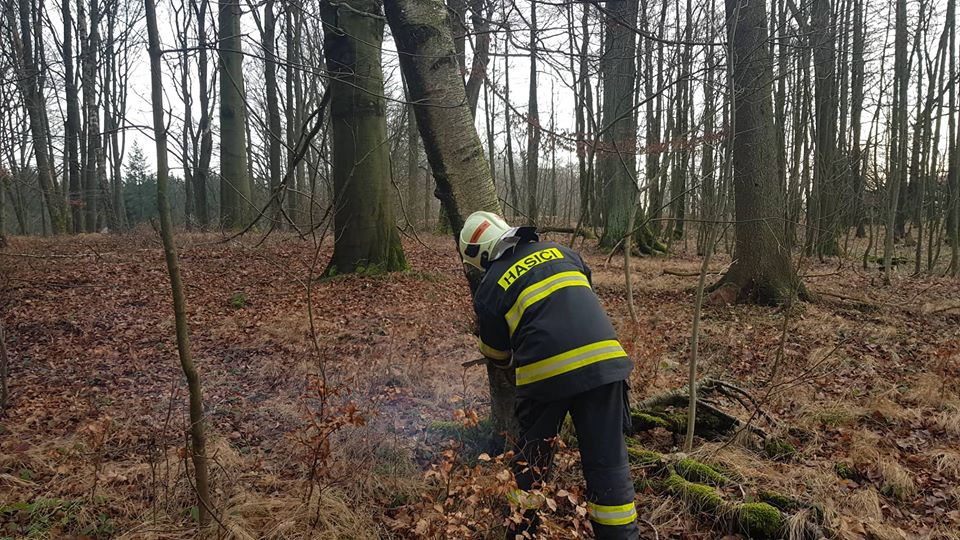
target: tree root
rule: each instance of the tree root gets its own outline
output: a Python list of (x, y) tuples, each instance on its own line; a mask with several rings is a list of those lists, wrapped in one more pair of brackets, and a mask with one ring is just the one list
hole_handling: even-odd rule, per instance
[[(747, 409), (747, 403), (751, 403), (761, 416), (775, 425), (775, 421), (757, 407), (758, 403), (750, 394), (736, 386), (723, 381), (707, 378), (697, 383), (698, 415), (695, 430), (696, 435), (709, 439), (717, 439), (745, 426), (739, 419), (721, 410), (705, 398), (717, 394), (736, 400)], [(684, 434), (686, 430), (688, 397), (687, 388), (678, 388), (647, 399), (635, 406), (631, 414), (634, 431), (647, 431), (657, 428), (662, 428), (677, 434)], [(762, 429), (749, 423), (747, 430), (762, 441), (766, 441), (771, 437)]]

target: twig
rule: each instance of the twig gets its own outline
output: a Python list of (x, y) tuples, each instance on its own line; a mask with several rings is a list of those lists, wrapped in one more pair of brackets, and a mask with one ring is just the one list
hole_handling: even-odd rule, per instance
[[(689, 272), (678, 270), (669, 269), (665, 269), (661, 271), (663, 275), (669, 275), (681, 277), (697, 277), (702, 273), (698, 271), (694, 272)], [(723, 274), (725, 270), (710, 270), (705, 273), (707, 275), (716, 275)]]

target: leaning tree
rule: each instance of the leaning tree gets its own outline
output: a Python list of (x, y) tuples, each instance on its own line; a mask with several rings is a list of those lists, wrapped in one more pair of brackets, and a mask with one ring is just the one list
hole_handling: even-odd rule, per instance
[[(420, 134), (436, 185), (435, 195), (440, 200), (456, 240), (465, 219), (472, 212), (481, 210), (501, 213), (493, 180), (474, 121), (457, 58), (457, 53), (447, 20), (446, 8), (442, 0), (385, 0), (386, 16), (396, 42), (401, 67)], [(513, 408), (515, 389), (512, 370), (501, 370), (488, 365), (493, 423), (496, 430), (513, 432), (515, 427)], [(472, 290), (479, 284), (479, 275), (467, 274)]]

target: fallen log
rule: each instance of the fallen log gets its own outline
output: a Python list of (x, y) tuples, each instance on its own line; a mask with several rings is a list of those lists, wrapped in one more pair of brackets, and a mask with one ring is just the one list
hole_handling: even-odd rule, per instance
[(799, 517), (802, 521), (803, 538), (818, 539), (823, 536), (824, 511), (819, 505), (767, 490), (760, 490), (752, 502), (729, 500), (719, 488), (738, 484), (716, 467), (682, 455), (664, 455), (644, 449), (636, 439), (627, 438), (628, 451), (630, 463), (642, 474), (634, 479), (636, 491), (641, 492), (651, 492), (679, 500), (692, 512), (703, 514), (737, 532), (758, 539), (786, 538), (788, 525)]

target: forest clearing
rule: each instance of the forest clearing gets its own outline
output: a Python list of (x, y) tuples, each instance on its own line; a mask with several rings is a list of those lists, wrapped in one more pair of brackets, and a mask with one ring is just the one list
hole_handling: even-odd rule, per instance
[(0, 0), (0, 539), (596, 539), (960, 540), (960, 114), (956, 0), (61, 0)]
[[(481, 460), (472, 420), (486, 415), (488, 397), (483, 369), (460, 366), (477, 356), (467, 287), (447, 235), (404, 239), (411, 270), (387, 275), (346, 275), (313, 282), (313, 331), (307, 307), (312, 244), (290, 235), (274, 235), (259, 246), (253, 238), (223, 243), (215, 235), (179, 235), (195, 356), (205, 386), (216, 535), (234, 538), (483, 538), (499, 527), (505, 463)], [(774, 458), (748, 442), (702, 441), (694, 455), (736, 479), (721, 490), (731, 500), (757, 500), (762, 491), (775, 491), (821, 508), (838, 538), (955, 538), (960, 527), (960, 372), (960, 283), (953, 279), (896, 277), (892, 287), (877, 287), (881, 275), (847, 260), (800, 267), (819, 300), (794, 306), (783, 333), (786, 310), (742, 305), (704, 307), (700, 365), (705, 376), (732, 382), (757, 398), (760, 409), (778, 422), (757, 421), (797, 450)], [(161, 249), (152, 231), (117, 236), (85, 235), (63, 239), (13, 238), (2, 256), (2, 306), (10, 368), (10, 402), (0, 434), (0, 487), (6, 536), (188, 538), (196, 534), (190, 515), (194, 500), (185, 466), (186, 394), (178, 364)], [(586, 258), (593, 268), (595, 287), (635, 365), (630, 381), (634, 403), (683, 385), (696, 277), (665, 275), (664, 271), (697, 274), (700, 260), (693, 256), (633, 258), (633, 271), (638, 325), (632, 325), (625, 306), (622, 267), (586, 245)], [(707, 513), (650, 488), (637, 492), (642, 538), (718, 538), (727, 530)], [(550, 539), (587, 536), (575, 448), (558, 456), (559, 471), (548, 492), (557, 505), (544, 516)], [(678, 440), (665, 428), (638, 434), (644, 449), (667, 454), (678, 451)], [(329, 393), (321, 398), (317, 384), (322, 369), (327, 372)], [(636, 464), (632, 470), (639, 483), (650, 470)], [(318, 434), (329, 434), (318, 451)]]

